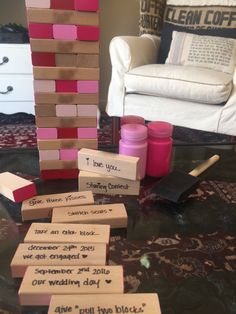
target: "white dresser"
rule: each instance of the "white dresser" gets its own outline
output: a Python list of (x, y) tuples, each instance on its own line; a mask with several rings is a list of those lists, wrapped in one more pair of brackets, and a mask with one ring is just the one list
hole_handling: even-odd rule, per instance
[(29, 44), (0, 44), (0, 113), (10, 114), (18, 112), (23, 112), (30, 113), (34, 114), (34, 102), (33, 79), (31, 59), (31, 52)]

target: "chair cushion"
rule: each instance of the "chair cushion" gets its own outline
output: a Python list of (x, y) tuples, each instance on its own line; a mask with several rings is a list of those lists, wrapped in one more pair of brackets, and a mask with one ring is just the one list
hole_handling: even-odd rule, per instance
[(178, 32), (174, 31), (172, 34), (172, 40), (170, 49), (166, 63), (174, 64), (179, 65), (189, 65), (212, 69), (232, 74), (234, 70), (236, 58), (236, 40), (231, 38), (226, 38), (215, 36), (205, 36), (190, 34), (183, 32)]
[(167, 0), (167, 4), (165, 9), (161, 40), (161, 44), (158, 56), (158, 63), (165, 63), (170, 47), (172, 36), (172, 32), (175, 31), (191, 33), (202, 35), (217, 36), (231, 38), (236, 38), (236, 27), (235, 23), (236, 13), (236, 2), (232, 0)]
[(232, 89), (232, 75), (227, 73), (217, 71), (198, 67), (174, 65), (168, 64), (152, 64), (150, 65), (146, 65), (135, 68), (125, 74), (125, 83), (126, 91), (128, 92), (173, 98), (209, 104), (219, 104), (224, 103), (228, 99)]

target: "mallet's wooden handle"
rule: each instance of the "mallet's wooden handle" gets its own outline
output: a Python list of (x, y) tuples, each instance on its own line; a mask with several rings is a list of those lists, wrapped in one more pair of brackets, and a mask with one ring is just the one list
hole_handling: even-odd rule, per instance
[(209, 158), (209, 159), (205, 161), (190, 172), (189, 171), (189, 175), (191, 175), (195, 177), (199, 176), (202, 173), (206, 170), (211, 166), (217, 162), (220, 158), (220, 156), (218, 155), (213, 155), (213, 156)]

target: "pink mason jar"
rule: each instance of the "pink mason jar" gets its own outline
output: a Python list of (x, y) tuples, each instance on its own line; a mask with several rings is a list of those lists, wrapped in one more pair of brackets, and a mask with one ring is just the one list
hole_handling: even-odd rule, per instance
[(120, 121), (120, 125), (122, 126), (126, 124), (138, 124), (145, 125), (145, 121), (144, 118), (140, 117), (141, 116), (131, 115), (127, 115), (122, 117), (121, 117)]
[(121, 138), (119, 142), (119, 154), (124, 155), (138, 157), (141, 159), (139, 161), (140, 179), (142, 179), (145, 177), (146, 169), (147, 147), (147, 127), (143, 125), (137, 124), (126, 124), (121, 127)]
[(158, 121), (156, 122), (152, 122), (148, 123), (148, 139), (147, 162), (147, 166), (146, 171), (147, 175), (155, 177), (162, 177), (168, 174), (170, 170), (171, 157), (172, 153), (172, 147), (173, 141), (172, 137), (173, 129), (173, 125), (167, 122)]

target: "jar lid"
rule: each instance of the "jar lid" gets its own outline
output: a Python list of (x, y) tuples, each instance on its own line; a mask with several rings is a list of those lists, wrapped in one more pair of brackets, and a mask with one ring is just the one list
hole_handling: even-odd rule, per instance
[(124, 139), (137, 141), (146, 139), (147, 137), (147, 127), (143, 125), (139, 124), (126, 124), (121, 127), (121, 138)]
[(156, 121), (148, 123), (148, 135), (159, 138), (171, 137), (173, 132), (173, 125), (170, 123), (162, 121)]
[(121, 122), (121, 126), (125, 124), (140, 124), (144, 125), (145, 123), (145, 122), (144, 118), (140, 117), (141, 116), (131, 115), (128, 115), (121, 117), (120, 124)]

